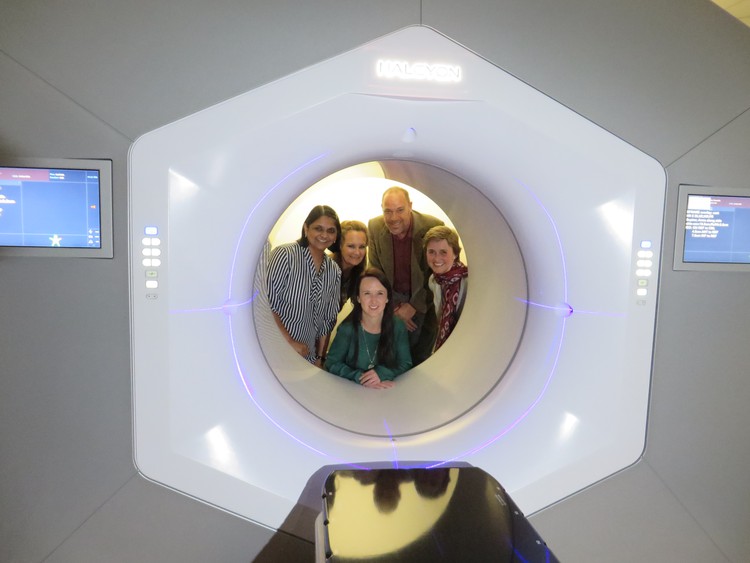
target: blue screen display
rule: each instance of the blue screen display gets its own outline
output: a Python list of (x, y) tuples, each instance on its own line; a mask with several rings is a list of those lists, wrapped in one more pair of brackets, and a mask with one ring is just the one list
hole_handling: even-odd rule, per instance
[(100, 187), (99, 170), (4, 167), (0, 167), (0, 246), (21, 247), (101, 248)]
[(683, 258), (684, 262), (750, 264), (750, 197), (709, 195), (688, 195)]

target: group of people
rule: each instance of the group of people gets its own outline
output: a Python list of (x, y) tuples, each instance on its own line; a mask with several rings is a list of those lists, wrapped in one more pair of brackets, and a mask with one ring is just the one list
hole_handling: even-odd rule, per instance
[[(325, 204), (314, 207), (304, 221), (300, 238), (295, 242), (279, 245), (271, 251), (267, 273), (268, 299), (273, 316), (282, 334), (297, 353), (316, 366), (370, 388), (385, 389), (393, 386), (395, 378), (426, 359), (445, 342), (458, 321), (466, 298), (468, 269), (459, 259), (461, 250), (457, 233), (435, 217), (414, 211), (407, 189), (395, 186), (384, 191), (381, 203), (382, 215), (371, 219), (368, 224), (353, 220), (340, 222), (335, 210)], [(339, 312), (350, 299), (352, 311), (339, 325), (333, 342), (329, 342)]]

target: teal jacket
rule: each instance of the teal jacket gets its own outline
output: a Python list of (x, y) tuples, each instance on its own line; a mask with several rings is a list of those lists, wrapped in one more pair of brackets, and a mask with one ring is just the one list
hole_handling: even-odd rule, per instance
[[(354, 348), (356, 335), (353, 324), (345, 321), (339, 325), (337, 332), (328, 352), (325, 364), (325, 368), (328, 372), (359, 383), (361, 375), (368, 369), (371, 359), (368, 355), (368, 348), (371, 355), (375, 355), (380, 338), (380, 334), (371, 334), (362, 330), (358, 331), (360, 335), (358, 358), (353, 366), (349, 360)], [(412, 367), (412, 361), (409, 346), (408, 333), (402, 320), (394, 316), (394, 353), (396, 361), (396, 366), (392, 368), (379, 363), (379, 358), (374, 357), (374, 369), (382, 381), (392, 380)], [(362, 339), (366, 339), (366, 347)]]

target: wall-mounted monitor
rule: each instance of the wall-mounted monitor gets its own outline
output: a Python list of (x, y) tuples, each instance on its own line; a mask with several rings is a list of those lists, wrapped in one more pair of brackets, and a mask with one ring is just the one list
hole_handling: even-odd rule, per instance
[(103, 258), (112, 258), (112, 164), (110, 160), (92, 159), (6, 159), (0, 159), (0, 256), (41, 256)]
[(678, 212), (675, 241), (674, 270), (750, 271), (750, 189), (722, 188), (693, 185), (680, 185), (678, 193)]

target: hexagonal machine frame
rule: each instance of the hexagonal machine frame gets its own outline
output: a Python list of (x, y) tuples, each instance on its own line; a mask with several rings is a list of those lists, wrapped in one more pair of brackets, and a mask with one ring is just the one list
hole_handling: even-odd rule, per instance
[[(400, 466), (407, 460), (467, 461), (495, 475), (526, 513), (541, 509), (637, 461), (644, 447), (653, 343), (665, 183), (664, 169), (648, 156), (431, 28), (415, 25), (148, 133), (133, 143), (129, 162), (135, 464), (146, 477), (255, 521), (277, 528), (292, 508), (308, 477), (324, 464), (387, 461)], [(437, 354), (401, 378), (393, 390), (376, 394), (318, 370), (276, 346), (255, 282), (270, 230), (287, 206), (309, 186), (336, 171), (364, 162), (377, 162), (385, 178), (407, 184), (432, 198), (452, 218), (466, 249), (470, 271), (468, 300), (455, 334)], [(373, 216), (379, 213), (377, 198), (371, 206)]]

